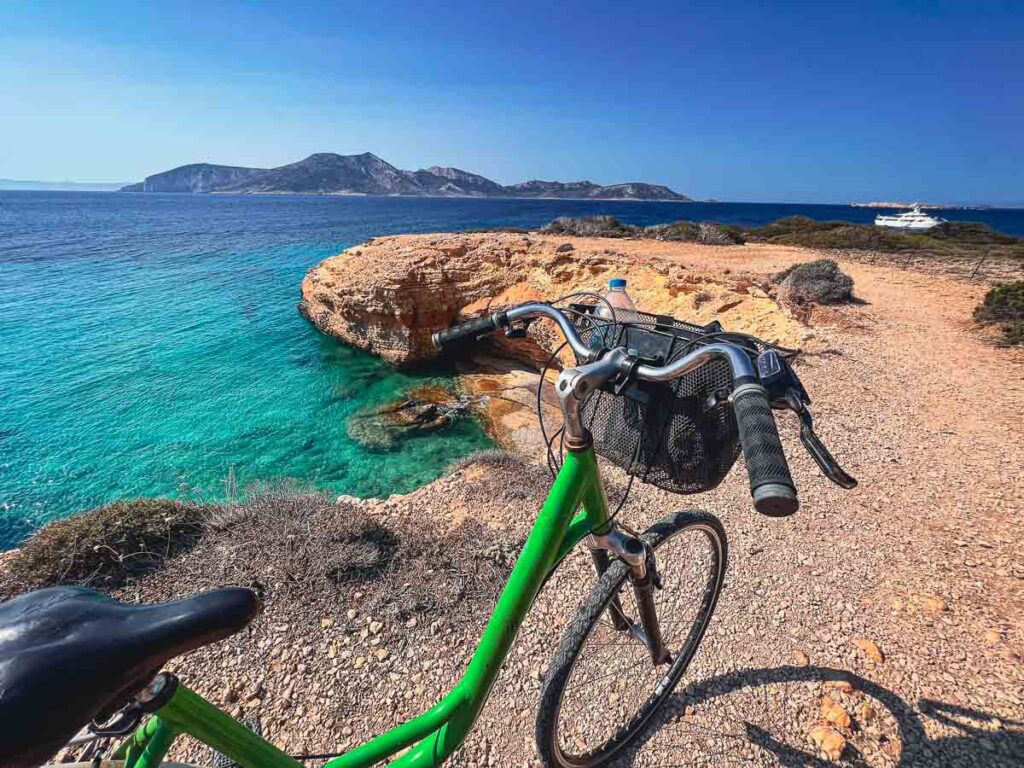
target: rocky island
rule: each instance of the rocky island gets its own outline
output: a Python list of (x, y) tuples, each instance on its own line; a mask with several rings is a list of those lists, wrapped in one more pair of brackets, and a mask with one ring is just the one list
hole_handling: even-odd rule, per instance
[(356, 195), (436, 197), (490, 197), (610, 200), (655, 200), (690, 202), (690, 198), (661, 185), (633, 182), (602, 186), (589, 181), (565, 182), (535, 180), (504, 186), (482, 176), (456, 168), (435, 166), (415, 171), (402, 170), (371, 153), (348, 155), (317, 153), (297, 162), (274, 168), (250, 168), (201, 163), (187, 165), (147, 177), (144, 181), (123, 187), (124, 192)]

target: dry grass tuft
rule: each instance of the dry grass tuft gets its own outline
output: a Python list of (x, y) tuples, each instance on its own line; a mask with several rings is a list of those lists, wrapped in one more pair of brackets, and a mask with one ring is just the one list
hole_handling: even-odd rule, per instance
[(336, 585), (376, 579), (389, 564), (398, 549), (398, 538), (394, 531), (350, 504), (338, 504), (325, 493), (299, 492), (287, 487), (257, 487), (247, 491), (245, 500), (236, 504), (212, 506), (208, 509), (207, 540), (204, 544), (217, 555), (212, 558), (219, 583), (245, 584), (284, 592), (331, 589)]

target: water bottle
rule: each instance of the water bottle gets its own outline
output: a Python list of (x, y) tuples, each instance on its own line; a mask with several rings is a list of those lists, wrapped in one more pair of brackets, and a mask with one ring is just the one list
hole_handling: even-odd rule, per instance
[[(637, 309), (626, 290), (627, 280), (620, 278), (611, 278), (609, 282), (609, 291), (604, 295), (605, 300), (597, 305), (594, 315), (603, 322), (630, 322), (635, 320)], [(616, 331), (615, 327), (606, 327), (598, 336), (603, 342), (605, 346), (611, 346), (615, 341)], [(614, 309), (614, 318), (611, 310)]]

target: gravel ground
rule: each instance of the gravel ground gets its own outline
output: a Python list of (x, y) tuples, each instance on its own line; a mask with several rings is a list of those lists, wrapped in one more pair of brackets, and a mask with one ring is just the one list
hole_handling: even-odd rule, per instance
[[(799, 445), (792, 420), (780, 425), (803, 503), (799, 514), (781, 521), (754, 514), (742, 465), (715, 492), (686, 500), (636, 483), (621, 519), (638, 530), (678, 509), (695, 505), (721, 516), (730, 541), (729, 574), (708, 634), (669, 706), (636, 749), (617, 765), (816, 765), (842, 737), (841, 762), (857, 766), (1024, 766), (1024, 537), (1019, 530), (1024, 503), (1024, 354), (992, 346), (968, 320), (985, 286), (864, 263), (844, 263), (864, 304), (812, 313), (813, 333), (798, 369), (812, 396), (819, 434), (861, 485), (850, 493), (827, 484)], [(407, 617), (377, 615), (373, 584), (329, 594), (269, 591), (266, 612), (241, 635), (177, 661), (173, 667), (185, 681), (237, 715), (260, 714), (266, 736), (293, 753), (344, 750), (430, 707), (462, 673), (487, 615), (484, 606), (457, 602), (448, 610)], [(593, 581), (587, 556), (576, 552), (550, 581), (531, 613), (470, 739), (450, 763), (457, 766), (535, 766), (534, 725), (541, 683), (563, 630)], [(473, 464), (406, 496), (359, 506), (384, 520), (419, 521), (445, 531), (472, 515), (513, 546), (525, 535), (550, 482), (543, 469), (506, 462), (498, 467)], [(123, 594), (147, 602), (216, 585), (215, 548), (203, 544)], [(781, 248), (750, 259), (740, 249), (700, 250), (706, 267), (768, 271), (818, 254)], [(202, 763), (204, 749), (182, 742), (175, 756)], [(613, 496), (624, 486), (620, 472), (608, 472)]]

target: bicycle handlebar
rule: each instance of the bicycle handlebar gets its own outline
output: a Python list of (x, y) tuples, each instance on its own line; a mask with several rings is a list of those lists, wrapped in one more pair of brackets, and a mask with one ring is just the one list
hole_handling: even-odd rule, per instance
[[(634, 372), (638, 379), (654, 382), (667, 382), (689, 373), (716, 359), (725, 359), (730, 367), (735, 387), (731, 399), (737, 421), (740, 441), (746, 462), (754, 506), (758, 512), (771, 516), (785, 516), (795, 513), (799, 506), (795, 487), (790, 473), (766, 390), (761, 385), (755, 368), (747, 353), (732, 344), (719, 342), (702, 346), (666, 366), (637, 365)], [(547, 304), (530, 302), (432, 334), (433, 344), (439, 349), (446, 343), (465, 338), (483, 336), (508, 326), (512, 322), (543, 316), (553, 320), (560, 328), (577, 357), (590, 364), (604, 353), (604, 348), (592, 348), (585, 344), (572, 322), (559, 310)], [(627, 355), (623, 359), (623, 374), (633, 365), (634, 359)]]
[(596, 358), (601, 350), (588, 347), (579, 335), (575, 327), (562, 312), (550, 305), (538, 302), (529, 302), (512, 308), (447, 328), (432, 334), (431, 339), (435, 347), (440, 350), (448, 343), (472, 337), (478, 338), (490, 334), (515, 322), (540, 316), (544, 316), (558, 324), (568, 343), (579, 358), (589, 362)]
[(743, 449), (754, 507), (760, 513), (774, 517), (788, 516), (796, 512), (799, 506), (795, 487), (781, 442), (767, 392), (758, 382), (741, 383), (734, 391), (731, 400), (736, 417), (741, 445)]
[(507, 312), (497, 312), (492, 315), (486, 316), (464, 323), (449, 327), (432, 334), (431, 338), (432, 342), (437, 349), (441, 349), (445, 344), (471, 337), (477, 338), (495, 332), (508, 324)]

